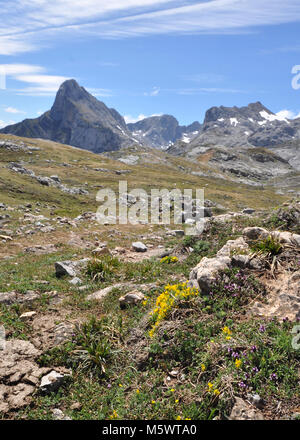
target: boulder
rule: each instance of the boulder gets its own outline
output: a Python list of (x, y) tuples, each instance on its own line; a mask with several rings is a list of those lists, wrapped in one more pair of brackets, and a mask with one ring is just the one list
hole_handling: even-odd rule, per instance
[(231, 267), (231, 258), (226, 256), (222, 257), (208, 258), (204, 257), (196, 267), (191, 270), (190, 277), (190, 281), (189, 285), (193, 287), (199, 287), (202, 292), (206, 294), (210, 292), (212, 286), (216, 280), (218, 275)]
[(62, 374), (54, 370), (51, 371), (51, 372), (46, 375), (42, 377), (40, 384), (40, 390), (44, 393), (54, 392), (58, 390), (60, 386), (61, 386), (68, 376), (69, 375)]
[(132, 242), (132, 247), (134, 251), (139, 252), (145, 252), (147, 251), (147, 247), (144, 243), (140, 242), (134, 242), (133, 244)]
[(144, 300), (145, 297), (144, 294), (136, 290), (128, 293), (125, 295), (119, 298), (119, 303), (121, 308), (123, 308), (127, 305), (133, 304), (137, 304)]
[(246, 241), (249, 240), (254, 240), (263, 239), (267, 238), (270, 234), (266, 229), (259, 227), (248, 227), (243, 230), (243, 235)]
[(235, 403), (232, 409), (231, 413), (229, 417), (230, 420), (264, 420), (264, 418), (261, 412), (260, 411), (249, 404), (242, 399), (238, 397), (235, 398)]
[(56, 262), (55, 265), (56, 275), (57, 277), (61, 277), (65, 275), (68, 275), (72, 277), (76, 277), (82, 268), (86, 266), (89, 260), (88, 258), (87, 258), (75, 261), (66, 260), (68, 261), (58, 262)]

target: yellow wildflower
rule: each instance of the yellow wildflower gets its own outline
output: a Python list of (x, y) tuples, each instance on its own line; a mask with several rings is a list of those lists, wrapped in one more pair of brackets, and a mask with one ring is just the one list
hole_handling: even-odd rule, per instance
[(201, 364), (201, 369), (203, 372), (207, 369), (206, 368), (204, 364)]
[(240, 367), (242, 363), (243, 362), (239, 359), (237, 359), (236, 358), (235, 363), (236, 368), (240, 368)]
[(228, 335), (229, 336), (233, 333), (231, 331), (226, 325), (222, 330), (223, 333)]

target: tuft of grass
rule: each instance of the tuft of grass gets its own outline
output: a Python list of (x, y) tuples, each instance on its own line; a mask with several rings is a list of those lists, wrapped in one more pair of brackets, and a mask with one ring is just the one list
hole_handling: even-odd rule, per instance
[(271, 236), (270, 236), (265, 239), (257, 242), (252, 245), (252, 250), (255, 252), (259, 252), (263, 254), (274, 256), (278, 255), (282, 252), (283, 248), (282, 244), (279, 241), (279, 240)]

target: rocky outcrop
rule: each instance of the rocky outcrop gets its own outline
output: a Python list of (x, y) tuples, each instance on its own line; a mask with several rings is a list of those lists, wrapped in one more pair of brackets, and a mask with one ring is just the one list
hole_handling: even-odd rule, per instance
[(228, 241), (224, 247), (218, 252), (216, 257), (212, 258), (204, 257), (196, 267), (191, 271), (189, 279), (190, 279), (189, 284), (193, 287), (200, 288), (202, 293), (206, 294), (210, 292), (211, 288), (216, 280), (219, 274), (223, 272), (231, 267), (231, 253), (238, 250), (243, 252), (249, 250), (248, 246), (245, 242), (241, 236), (237, 239)]
[(252, 405), (242, 399), (236, 396), (234, 405), (231, 411), (231, 413), (229, 417), (229, 420), (264, 420), (264, 418), (261, 412), (256, 408)]
[(10, 410), (15, 410), (28, 404), (31, 396), (39, 382), (41, 376), (47, 373), (49, 369), (39, 367), (36, 362), (37, 357), (42, 353), (29, 342), (21, 340), (8, 340), (5, 345), (5, 348), (0, 357), (0, 412), (6, 413)]

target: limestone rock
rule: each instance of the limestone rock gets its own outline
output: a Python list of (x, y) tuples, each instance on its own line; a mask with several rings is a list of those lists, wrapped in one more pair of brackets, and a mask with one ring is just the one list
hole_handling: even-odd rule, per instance
[(66, 260), (68, 261), (58, 262), (55, 263), (56, 276), (59, 277), (66, 275), (68, 275), (72, 277), (76, 277), (82, 268), (87, 265), (89, 259), (87, 258), (75, 261)]
[(46, 375), (42, 377), (40, 385), (40, 390), (45, 393), (57, 391), (61, 385), (62, 385), (65, 380), (67, 376), (58, 372), (54, 370), (51, 371), (51, 372)]
[(132, 244), (132, 248), (137, 252), (145, 252), (147, 251), (147, 247), (144, 243), (140, 242), (135, 242), (133, 243)]
[(235, 398), (235, 403), (232, 409), (229, 419), (232, 420), (264, 420), (264, 418), (262, 414), (258, 409), (254, 408), (249, 404), (242, 399), (238, 397)]
[(195, 288), (197, 285), (192, 281), (197, 281), (198, 286), (203, 293), (209, 293), (209, 292), (219, 273), (223, 272), (231, 266), (231, 258), (226, 256), (222, 257), (209, 258), (205, 257), (201, 260), (199, 264), (191, 271), (190, 276), (191, 284)]
[(119, 303), (121, 308), (123, 308), (127, 305), (134, 304), (136, 304), (142, 301), (145, 297), (142, 293), (136, 290), (128, 293), (125, 295), (119, 298)]

